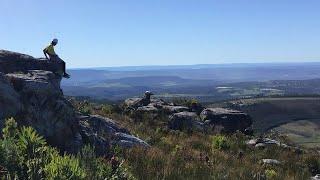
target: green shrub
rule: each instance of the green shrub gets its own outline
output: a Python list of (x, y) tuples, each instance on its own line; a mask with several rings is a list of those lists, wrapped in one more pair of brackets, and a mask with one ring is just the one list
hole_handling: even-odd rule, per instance
[(83, 106), (79, 108), (79, 112), (84, 115), (88, 115), (91, 114), (91, 110), (89, 106)]
[(6, 119), (5, 124), (5, 126), (2, 131), (3, 133), (3, 137), (4, 139), (11, 138), (15, 138), (15, 137), (18, 133), (17, 123), (16, 122), (13, 118), (8, 118), (10, 119)]
[(277, 172), (275, 170), (271, 169), (267, 169), (266, 171), (265, 169), (265, 174), (267, 179), (275, 179), (277, 175)]
[(222, 135), (215, 135), (217, 136), (213, 136), (212, 139), (212, 146), (214, 149), (225, 150), (229, 149), (230, 147), (230, 143), (226, 137)]
[(78, 155), (78, 159), (80, 160), (80, 165), (87, 173), (87, 179), (103, 180), (112, 176), (112, 170), (111, 166), (107, 163), (101, 158), (98, 158), (96, 157), (94, 148), (88, 145), (84, 146)]
[(80, 113), (84, 115), (88, 115), (92, 113), (92, 108), (91, 104), (87, 101), (82, 101), (84, 102), (80, 102), (77, 104), (77, 108)]
[(111, 114), (114, 112), (114, 107), (112, 105), (104, 104), (103, 104), (101, 108), (102, 113), (106, 115), (110, 115)]
[(63, 179), (74, 180), (85, 179), (86, 175), (85, 171), (80, 167), (79, 160), (73, 156), (66, 155), (62, 156), (61, 156), (57, 154), (53, 154), (50, 163), (45, 166), (45, 172), (47, 179), (54, 180), (59, 180)]
[(124, 171), (127, 176), (128, 173), (122, 168), (113, 173), (110, 165), (101, 158), (97, 158), (95, 154), (94, 149), (88, 146), (84, 147), (77, 157), (67, 155), (61, 156), (55, 148), (48, 146), (44, 138), (38, 135), (34, 129), (30, 127), (24, 127), (18, 128), (17, 124), (13, 118), (6, 120), (3, 130), (3, 139), (0, 139), (0, 179), (70, 179), (109, 179), (114, 176), (119, 177), (127, 177), (122, 175)]
[(44, 165), (48, 163), (50, 160), (48, 152), (48, 147), (43, 137), (39, 136), (33, 128), (29, 127), (22, 127), (19, 132), (17, 138), (16, 146), (18, 147), (19, 151), (20, 158), (25, 162), (23, 165), (23, 177), (27, 177), (33, 179), (40, 179), (44, 177), (43, 170)]
[(124, 167), (124, 161), (121, 161), (117, 169), (115, 170), (110, 178), (112, 180), (133, 180), (135, 179), (132, 174), (128, 171), (128, 169)]

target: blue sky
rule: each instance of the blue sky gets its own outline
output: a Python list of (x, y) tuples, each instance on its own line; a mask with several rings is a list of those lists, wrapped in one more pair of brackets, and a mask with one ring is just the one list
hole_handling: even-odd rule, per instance
[(313, 62), (320, 61), (320, 0), (178, 0), (57, 0), (53, 1), (41, 0), (0, 0), (0, 49), (4, 49), (26, 53), (38, 57), (42, 56), (42, 49), (50, 42), (53, 37), (57, 37), (59, 41), (56, 51), (67, 63), (71, 68), (88, 67), (130, 66), (141, 65), (167, 65), (198, 64), (279, 62)]

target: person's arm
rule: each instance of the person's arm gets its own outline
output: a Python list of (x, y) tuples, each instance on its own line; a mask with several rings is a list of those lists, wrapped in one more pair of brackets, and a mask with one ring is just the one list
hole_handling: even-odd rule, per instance
[(44, 49), (43, 52), (47, 60), (49, 60), (46, 49)]

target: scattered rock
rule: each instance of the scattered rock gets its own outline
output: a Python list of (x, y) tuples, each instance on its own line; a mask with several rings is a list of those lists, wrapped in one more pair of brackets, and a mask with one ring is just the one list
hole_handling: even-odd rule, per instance
[(318, 174), (312, 177), (311, 176), (311, 180), (320, 180), (320, 174)]
[(245, 143), (248, 145), (254, 146), (258, 143), (259, 139), (252, 139), (250, 140), (249, 140)]
[(84, 144), (89, 144), (94, 145), (97, 153), (101, 155), (105, 153), (110, 147), (114, 145), (118, 145), (125, 148), (131, 147), (139, 145), (145, 147), (149, 147), (149, 145), (145, 142), (140, 139), (133, 136), (125, 129), (119, 127), (116, 122), (111, 119), (96, 115), (91, 115), (89, 116), (80, 116), (78, 117), (80, 125), (80, 133), (82, 137)]
[(285, 148), (289, 148), (291, 147), (287, 145), (276, 140), (275, 140), (268, 138), (254, 138), (256, 139), (252, 139), (246, 142), (246, 144), (251, 146), (258, 147), (263, 147), (275, 145), (281, 147)]
[(257, 143), (255, 146), (255, 148), (259, 148), (262, 149), (266, 147), (267, 146), (263, 143)]
[(221, 131), (228, 133), (236, 132), (238, 130), (243, 132), (244, 130), (252, 125), (252, 121), (250, 117), (247, 114), (240, 111), (227, 109), (223, 108), (206, 108), (208, 109), (204, 109), (201, 113), (200, 116), (203, 121), (207, 121), (210, 125), (215, 126), (223, 127)]
[(114, 138), (118, 141), (114, 141), (113, 145), (118, 145), (125, 148), (130, 148), (134, 146), (138, 146), (149, 147), (149, 144), (148, 144), (144, 141), (138, 138), (127, 133), (123, 133), (119, 132), (120, 133), (115, 133), (116, 138)]
[(264, 165), (279, 165), (282, 163), (280, 161), (273, 159), (263, 159), (261, 160)]
[[(130, 112), (136, 115), (144, 113), (150, 113), (156, 114), (162, 112), (169, 116), (169, 128), (178, 130), (183, 129), (194, 129), (214, 133), (219, 133), (223, 132), (230, 133), (237, 132), (235, 131), (247, 132), (247, 134), (252, 134), (252, 129), (250, 132), (250, 129), (252, 122), (251, 118), (246, 114), (240, 111), (233, 110), (221, 108), (212, 108), (204, 109), (199, 103), (195, 103), (191, 104), (191, 108), (183, 106), (178, 106), (172, 103), (168, 103), (160, 99), (154, 99), (146, 96), (143, 98), (132, 98), (125, 100), (124, 105), (126, 112)], [(145, 103), (147, 98), (149, 103)], [(203, 111), (199, 113), (202, 109)]]

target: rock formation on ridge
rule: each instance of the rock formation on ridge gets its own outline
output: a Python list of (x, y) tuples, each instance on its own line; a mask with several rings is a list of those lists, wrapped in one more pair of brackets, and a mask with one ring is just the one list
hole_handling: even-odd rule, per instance
[(19, 125), (31, 126), (36, 129), (39, 134), (45, 137), (49, 144), (59, 148), (64, 151), (76, 152), (85, 144), (90, 144), (95, 147), (98, 154), (105, 154), (112, 145), (119, 145), (125, 147), (130, 147), (135, 145), (148, 146), (144, 141), (133, 136), (126, 130), (121, 128), (111, 119), (91, 115), (87, 116), (83, 116), (77, 112), (75, 110), (69, 101), (64, 98), (63, 93), (60, 87), (62, 68), (60, 64), (40, 59), (34, 58), (28, 55), (2, 50), (0, 50), (0, 127), (2, 128), (6, 118), (13, 117), (16, 119)]

